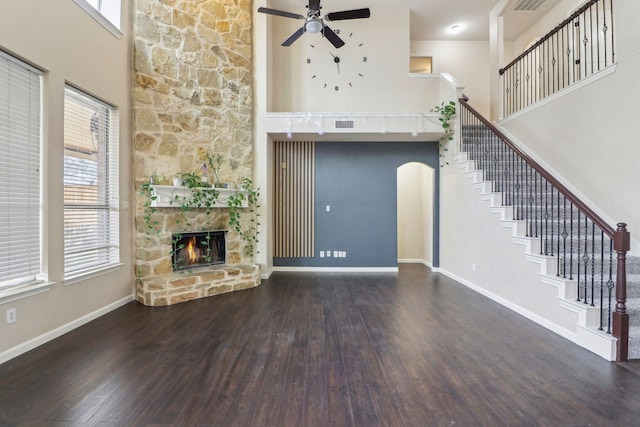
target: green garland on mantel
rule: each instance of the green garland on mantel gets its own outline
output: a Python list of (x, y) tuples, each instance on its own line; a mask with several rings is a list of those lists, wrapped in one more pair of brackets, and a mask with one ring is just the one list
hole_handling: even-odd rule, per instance
[[(227, 226), (236, 231), (245, 244), (245, 253), (248, 257), (253, 258), (256, 250), (259, 232), (259, 189), (254, 187), (251, 179), (245, 177), (241, 179), (235, 190), (232, 190), (228, 196), (225, 206), (228, 210), (228, 217)], [(217, 204), (220, 194), (220, 190), (210, 187), (193, 187), (189, 185), (197, 185), (197, 180), (187, 181), (185, 187), (190, 189), (190, 197), (184, 197), (176, 193), (169, 201), (170, 206), (176, 209), (183, 214), (199, 209), (203, 209), (208, 217), (213, 213), (212, 209), (221, 208)], [(149, 243), (151, 234), (158, 236), (160, 232), (156, 227), (160, 224), (153, 216), (159, 211), (155, 205), (159, 198), (155, 188), (156, 179), (150, 179), (150, 182), (141, 185), (140, 191), (143, 201), (143, 218), (145, 241)], [(244, 228), (241, 221), (242, 209), (246, 209), (250, 217), (248, 225)], [(193, 225), (185, 218), (184, 226), (189, 227)]]

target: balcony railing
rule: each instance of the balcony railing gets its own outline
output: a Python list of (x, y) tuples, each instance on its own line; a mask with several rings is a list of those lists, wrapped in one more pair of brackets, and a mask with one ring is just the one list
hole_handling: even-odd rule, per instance
[(626, 361), (628, 357), (629, 316), (626, 312), (626, 254), (630, 247), (630, 235), (624, 223), (618, 223), (616, 229), (607, 223), (541, 166), (522, 151), (507, 137), (491, 123), (470, 106), (463, 97), (460, 111), (461, 127), (460, 151), (467, 153), (467, 158), (475, 162), (476, 168), (482, 172), (484, 180), (492, 183), (492, 190), (500, 195), (502, 205), (508, 208), (514, 220), (523, 222), (526, 236), (534, 240), (541, 255), (553, 258), (557, 276), (573, 284), (573, 298), (585, 305), (598, 310), (599, 316), (597, 328), (601, 331), (617, 338), (617, 361)]
[(583, 6), (499, 71), (502, 76), (503, 90), (503, 113), (506, 117), (610, 66), (615, 63), (613, 8), (613, 0), (590, 0)]

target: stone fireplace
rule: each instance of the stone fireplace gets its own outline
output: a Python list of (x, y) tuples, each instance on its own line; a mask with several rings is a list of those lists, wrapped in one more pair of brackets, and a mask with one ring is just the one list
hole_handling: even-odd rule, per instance
[(174, 271), (184, 270), (213, 265), (225, 264), (226, 258), (226, 231), (204, 231), (200, 232), (172, 233), (172, 265)]
[[(212, 153), (223, 158), (217, 178), (226, 183), (238, 183), (244, 177), (252, 177), (252, 111), (251, 2), (198, 1), (135, 0), (134, 89), (134, 173), (137, 192), (136, 207), (136, 299), (146, 305), (167, 305), (189, 300), (252, 287), (260, 284), (259, 268), (246, 252), (243, 238), (228, 226), (228, 211), (224, 206), (209, 210), (196, 208), (185, 212), (175, 206), (149, 207), (149, 199), (141, 189), (153, 179), (155, 184), (170, 185), (172, 178), (185, 173), (206, 175), (206, 156)], [(225, 230), (223, 261), (173, 271), (174, 235), (189, 233), (195, 230)]]

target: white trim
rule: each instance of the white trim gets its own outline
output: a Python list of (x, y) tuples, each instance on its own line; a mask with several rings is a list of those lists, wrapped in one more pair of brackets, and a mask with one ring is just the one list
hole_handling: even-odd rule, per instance
[(40, 282), (38, 283), (19, 286), (9, 287), (0, 291), (0, 304), (4, 304), (15, 301), (35, 295), (46, 292), (56, 283), (54, 282)]
[(617, 63), (593, 74), (588, 77), (577, 82), (535, 103), (504, 118), (501, 119), (496, 122), (502, 125), (509, 122), (559, 99), (590, 84), (615, 72)]
[(99, 269), (86, 272), (73, 276), (68, 277), (63, 281), (63, 285), (67, 286), (70, 285), (99, 276), (118, 270), (125, 264), (121, 262), (120, 263), (112, 264), (108, 266)]
[(400, 263), (413, 264), (421, 264), (431, 268), (433, 267), (431, 262), (428, 261), (423, 259), (398, 259), (397, 261), (400, 265)]
[(438, 269), (438, 271), (465, 286), (471, 289), (530, 320), (561, 336), (609, 361), (614, 361), (616, 356), (615, 345), (616, 339), (610, 336), (606, 336), (576, 325), (577, 333), (563, 328), (547, 319), (520, 306), (508, 300), (454, 274), (445, 270)]
[(25, 60), (14, 56), (0, 49), (0, 57), (8, 60), (15, 64), (15, 65), (20, 66), (38, 75), (43, 76), (44, 72), (40, 69), (32, 65)]
[(20, 344), (0, 353), (0, 364), (1, 364), (44, 344), (69, 332), (118, 308), (134, 300), (133, 295), (130, 295), (117, 301), (85, 315), (68, 323), (34, 338)]
[(272, 271), (283, 272), (339, 272), (343, 273), (350, 272), (379, 273), (398, 272), (398, 267), (300, 267), (274, 266)]
[(123, 32), (112, 22), (107, 18), (99, 11), (92, 6), (84, 0), (71, 0), (75, 3), (114, 36), (119, 39), (123, 36)]

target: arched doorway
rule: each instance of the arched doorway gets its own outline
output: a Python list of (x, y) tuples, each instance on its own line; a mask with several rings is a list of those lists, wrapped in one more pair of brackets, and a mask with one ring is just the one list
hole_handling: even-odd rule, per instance
[(433, 168), (418, 162), (411, 162), (401, 165), (397, 170), (397, 211), (398, 263), (421, 263), (431, 267), (433, 263), (434, 223), (435, 172)]

